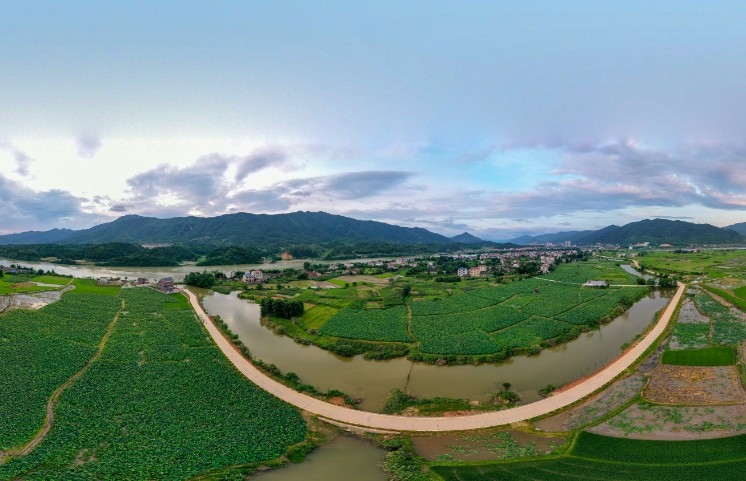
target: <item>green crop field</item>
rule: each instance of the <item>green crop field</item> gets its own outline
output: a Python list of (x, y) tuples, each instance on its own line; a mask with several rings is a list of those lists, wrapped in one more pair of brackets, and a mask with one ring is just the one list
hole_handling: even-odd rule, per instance
[(0, 452), (29, 440), (41, 427), (45, 418), (45, 407), (48, 399), (55, 389), (84, 366), (95, 352), (107, 326), (121, 307), (121, 301), (115, 297), (91, 294), (76, 296), (66, 292), (61, 299), (38, 310), (13, 310), (0, 316)]
[(376, 341), (401, 342), (411, 342), (412, 340), (407, 331), (407, 309), (403, 305), (385, 309), (366, 309), (362, 310), (346, 309), (339, 312), (326, 322), (321, 329), (322, 333), (337, 337)]
[(608, 437), (583, 432), (569, 455), (554, 459), (460, 466), (433, 466), (432, 470), (446, 481), (472, 481), (531, 480), (538, 481), (571, 480), (648, 481), (699, 481), (703, 479), (732, 480), (742, 479), (746, 463), (746, 436), (694, 441), (645, 441)]
[[(241, 376), (211, 341), (194, 314), (180, 299), (145, 288), (121, 289), (120, 298), (110, 297), (118, 309), (123, 298), (125, 306), (100, 358), (63, 395), (57, 407), (57, 419), (48, 437), (27, 456), (10, 460), (0, 466), (0, 479), (48, 480), (187, 479), (209, 474), (218, 479), (242, 479), (243, 466), (276, 458), (284, 453), (288, 447), (305, 439), (306, 427), (299, 411), (268, 394)], [(29, 366), (14, 373), (16, 379), (29, 378), (36, 366)], [(93, 310), (84, 303), (70, 311), (79, 317)], [(51, 361), (37, 369), (56, 371)], [(65, 295), (71, 299), (82, 300), (87, 296)]]
[(661, 362), (665, 364), (687, 366), (721, 366), (734, 365), (736, 362), (736, 354), (735, 349), (728, 347), (712, 347), (708, 348), (688, 350), (664, 351)]
[(700, 292), (694, 296), (694, 300), (697, 307), (702, 314), (710, 317), (712, 325), (711, 334), (713, 344), (728, 346), (735, 346), (746, 340), (746, 317), (743, 312), (728, 308), (719, 303), (706, 293)]
[(712, 279), (716, 279), (730, 276), (743, 277), (746, 273), (746, 251), (740, 250), (706, 250), (696, 253), (652, 252), (639, 259), (648, 269), (658, 272), (697, 277), (705, 276)]

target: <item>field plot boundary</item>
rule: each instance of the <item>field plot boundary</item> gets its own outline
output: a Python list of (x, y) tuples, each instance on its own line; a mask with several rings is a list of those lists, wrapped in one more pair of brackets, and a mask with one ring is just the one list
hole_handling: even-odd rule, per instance
[(444, 417), (408, 417), (367, 412), (333, 405), (298, 392), (268, 377), (251, 364), (217, 328), (199, 303), (197, 296), (188, 289), (184, 290), (197, 314), (204, 320), (206, 329), (224, 354), (244, 376), (270, 393), (299, 408), (336, 422), (365, 429), (424, 432), (471, 430), (519, 422), (556, 411), (576, 402), (595, 392), (614, 379), (636, 361), (656, 342), (667, 327), (686, 289), (686, 284), (680, 283), (676, 292), (656, 324), (643, 339), (602, 370), (574, 386), (551, 397), (529, 404), (501, 411), (464, 416)]

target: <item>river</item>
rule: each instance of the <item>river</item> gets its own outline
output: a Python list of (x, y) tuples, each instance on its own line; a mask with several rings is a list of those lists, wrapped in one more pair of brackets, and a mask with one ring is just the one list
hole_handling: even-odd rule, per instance
[(250, 478), (259, 481), (330, 481), (340, 479), (346, 479), (358, 481), (384, 481), (388, 479), (380, 466), (383, 461), (385, 451), (369, 442), (347, 435), (340, 435), (330, 443), (314, 451), (300, 464), (291, 464), (279, 469), (255, 475)]

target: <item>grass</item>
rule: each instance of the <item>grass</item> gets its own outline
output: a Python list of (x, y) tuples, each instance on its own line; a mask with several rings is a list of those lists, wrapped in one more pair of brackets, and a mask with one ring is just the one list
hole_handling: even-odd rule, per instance
[(22, 282), (15, 282), (0, 280), (0, 295), (39, 292), (61, 289), (61, 287), (38, 286), (34, 284), (31, 284), (29, 280)]
[(733, 293), (737, 296), (742, 299), (746, 299), (746, 286), (742, 286), (735, 289), (733, 289)]
[(72, 283), (76, 288), (70, 292), (74, 294), (102, 294), (116, 296), (120, 293), (121, 288), (117, 286), (100, 286), (96, 285), (96, 280), (92, 279), (81, 279), (75, 278)]
[(694, 441), (647, 441), (608, 437), (582, 432), (569, 454), (553, 459), (500, 463), (455, 466), (435, 465), (431, 469), (446, 481), (559, 480), (662, 481), (666, 480), (689, 481), (699, 481), (703, 479), (718, 479), (729, 480), (742, 479), (743, 471), (746, 467), (746, 436)]
[(72, 280), (71, 278), (65, 277), (46, 275), (38, 276), (32, 278), (32, 282), (37, 282), (46, 284), (65, 285), (69, 284)]
[(309, 330), (313, 329), (317, 330), (324, 326), (324, 324), (338, 312), (338, 310), (332, 307), (326, 306), (314, 306), (303, 313), (302, 320), (304, 327)]
[(736, 354), (735, 349), (728, 347), (708, 347), (710, 348), (688, 350), (664, 351), (661, 362), (664, 364), (686, 366), (723, 366), (734, 365), (736, 362)]

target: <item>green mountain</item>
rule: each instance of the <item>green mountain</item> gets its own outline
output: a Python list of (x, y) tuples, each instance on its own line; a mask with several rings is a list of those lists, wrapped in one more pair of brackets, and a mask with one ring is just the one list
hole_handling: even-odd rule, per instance
[(595, 231), (586, 230), (582, 231), (566, 231), (549, 234), (543, 234), (534, 236), (526, 235), (513, 239), (510, 242), (523, 245), (538, 244), (544, 244), (548, 243), (559, 244), (569, 241), (573, 244), (577, 244), (577, 239), (581, 238), (594, 232)]
[(723, 229), (727, 229), (732, 230), (739, 233), (739, 234), (744, 235), (746, 236), (746, 222), (741, 222), (724, 227)]
[(0, 236), (0, 245), (19, 244), (39, 244), (61, 242), (75, 232), (75, 231), (68, 229), (53, 229), (49, 231), (29, 231), (20, 233), (4, 235)]
[(707, 224), (697, 224), (677, 220), (655, 219), (648, 219), (631, 223), (621, 227), (611, 226), (583, 237), (577, 241), (586, 244), (604, 243), (617, 244), (631, 244), (647, 242), (654, 246), (666, 243), (676, 246), (707, 245), (742, 244), (746, 242), (746, 238), (734, 231), (720, 228)]
[[(667, 243), (676, 246), (703, 245), (723, 245), (742, 244), (746, 243), (746, 238), (734, 229), (716, 227), (709, 224), (696, 224), (678, 220), (654, 219), (648, 219), (620, 226), (611, 225), (596, 231), (574, 231), (534, 236), (523, 236), (511, 241), (522, 244), (554, 242), (559, 243), (565, 240), (569, 240), (575, 245), (612, 244), (624, 245), (649, 242), (652, 247)], [(746, 232), (746, 222), (743, 228)]]
[(467, 232), (463, 232), (463, 233), (450, 238), (450, 241), (465, 244), (474, 244), (481, 243), (485, 242), (485, 241)]
[(19, 242), (19, 237), (7, 241), (8, 236), (0, 236), (0, 244), (10, 244), (55, 242), (70, 244), (99, 244), (116, 242), (137, 244), (154, 243), (194, 244), (220, 246), (277, 246), (299, 244), (381, 242), (396, 244), (445, 244), (453, 241), (448, 238), (421, 228), (407, 228), (374, 221), (361, 221), (347, 217), (320, 212), (296, 212), (276, 215), (237, 213), (208, 218), (194, 217), (182, 217), (167, 219), (128, 215), (114, 221), (83, 230), (73, 231), (52, 241)]

